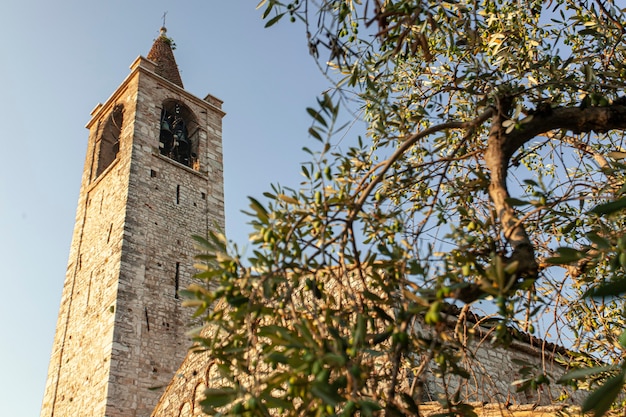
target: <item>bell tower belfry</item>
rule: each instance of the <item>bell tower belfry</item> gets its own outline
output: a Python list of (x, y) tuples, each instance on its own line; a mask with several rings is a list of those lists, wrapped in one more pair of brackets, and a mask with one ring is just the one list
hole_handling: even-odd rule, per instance
[(148, 417), (187, 353), (188, 312), (182, 306), (177, 291), (188, 285), (193, 274), (193, 234), (205, 234), (208, 228), (224, 228), (223, 183), (221, 121), (224, 115), (220, 100), (212, 96), (200, 99), (184, 90), (166, 30), (162, 28), (147, 57), (138, 57), (132, 64), (130, 74), (104, 104), (98, 104), (91, 114), (88, 145), (77, 210), (75, 225), (41, 413), (41, 417)]

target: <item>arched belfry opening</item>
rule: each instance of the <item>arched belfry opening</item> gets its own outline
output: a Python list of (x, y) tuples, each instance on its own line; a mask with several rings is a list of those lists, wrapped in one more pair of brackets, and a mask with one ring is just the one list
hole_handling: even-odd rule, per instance
[(124, 105), (119, 104), (114, 107), (100, 133), (97, 145), (98, 153), (96, 176), (98, 176), (107, 169), (116, 158), (120, 148), (120, 137), (122, 129)]
[(183, 104), (174, 100), (166, 100), (163, 104), (160, 123), (159, 145), (160, 153), (165, 156), (182, 164), (195, 169), (197, 164), (198, 144), (197, 136), (199, 131), (199, 126), (192, 112)]

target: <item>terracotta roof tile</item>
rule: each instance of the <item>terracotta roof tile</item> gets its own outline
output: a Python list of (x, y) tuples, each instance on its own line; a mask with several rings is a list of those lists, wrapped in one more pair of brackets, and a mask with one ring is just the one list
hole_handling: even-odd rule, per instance
[(153, 45), (147, 56), (147, 58), (157, 64), (156, 73), (162, 77), (183, 88), (183, 84), (178, 69), (172, 49), (172, 40), (166, 36), (166, 27), (161, 28), (160, 36), (155, 40)]

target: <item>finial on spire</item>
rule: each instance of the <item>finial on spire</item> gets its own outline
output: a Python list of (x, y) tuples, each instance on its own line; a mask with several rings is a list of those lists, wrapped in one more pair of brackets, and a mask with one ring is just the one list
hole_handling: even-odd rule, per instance
[(162, 16), (162, 19), (163, 23), (161, 28), (160, 29), (160, 37), (164, 38), (168, 37), (166, 35), (167, 30), (166, 27), (166, 16), (168, 12), (166, 11), (165, 11)]

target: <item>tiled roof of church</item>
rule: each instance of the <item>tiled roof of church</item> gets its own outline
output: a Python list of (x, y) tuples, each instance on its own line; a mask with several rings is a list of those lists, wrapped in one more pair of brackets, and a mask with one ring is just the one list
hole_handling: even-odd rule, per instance
[(160, 35), (154, 42), (147, 56), (147, 58), (157, 64), (156, 73), (171, 82), (183, 88), (183, 84), (178, 69), (172, 49), (172, 40), (166, 36), (166, 28), (162, 27), (160, 31)]

